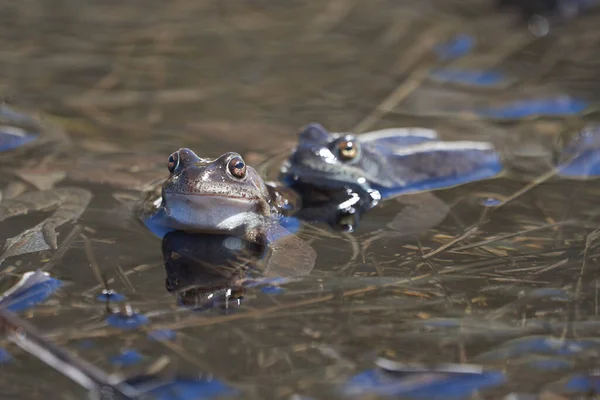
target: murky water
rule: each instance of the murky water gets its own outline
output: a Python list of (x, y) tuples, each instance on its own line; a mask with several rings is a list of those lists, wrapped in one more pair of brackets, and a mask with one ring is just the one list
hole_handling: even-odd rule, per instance
[[(77, 169), (89, 179), (63, 182), (93, 190), (94, 196), (69, 244), (64, 242), (74, 226), (69, 223), (58, 230), (65, 254), (48, 251), (8, 258), (0, 271), (0, 288), (8, 288), (22, 273), (43, 267), (65, 283), (49, 300), (21, 314), (58, 344), (108, 372), (128, 377), (149, 373), (206, 380), (189, 390), (197, 396), (183, 397), (181, 387), (162, 398), (209, 398), (212, 393), (259, 399), (345, 398), (355, 394), (417, 398), (467, 398), (476, 390), (481, 398), (502, 398), (513, 392), (519, 398), (561, 398), (593, 392), (600, 384), (592, 372), (600, 357), (597, 256), (594, 230), (598, 225), (599, 182), (549, 179), (518, 193), (545, 170), (535, 163), (525, 170), (510, 163), (504, 177), (436, 192), (453, 208), (443, 223), (416, 239), (385, 226), (402, 205), (391, 199), (367, 214), (354, 234), (334, 232), (325, 225), (303, 226), (300, 234), (319, 253), (315, 270), (301, 280), (240, 288), (234, 283), (247, 263), (238, 255), (228, 259), (224, 278), (212, 260), (184, 270), (166, 270), (160, 241), (135, 220), (131, 206), (143, 194), (104, 184), (96, 168)], [(444, 1), (334, 0), (325, 2), (273, 1), (234, 2), (177, 0), (168, 2), (42, 1), (30, 0), (0, 7), (1, 92), (5, 100), (62, 124), (77, 147), (71, 155), (97, 165), (118, 152), (125, 166), (139, 165), (139, 158), (163, 163), (179, 147), (189, 147), (205, 158), (236, 150), (270, 178), (294, 145), (299, 127), (316, 120), (332, 131), (362, 132), (392, 126), (436, 127), (443, 138), (491, 140), (510, 161), (539, 152), (542, 167), (556, 145), (594, 120), (598, 102), (599, 16), (590, 13), (538, 39), (511, 13), (498, 13), (488, 1)], [(83, 398), (84, 390), (9, 343), (0, 342), (13, 359), (0, 364), (0, 398)], [(379, 356), (402, 362), (482, 364), (486, 373), (457, 377), (443, 373), (382, 375), (375, 364)], [(105, 279), (144, 318), (133, 330), (108, 317), (106, 302), (97, 300)], [(519, 106), (499, 111), (499, 105), (528, 98), (557, 98), (554, 114), (541, 104), (531, 113)], [(0, 241), (10, 237), (46, 216), (38, 214), (1, 223)], [(442, 68), (493, 70), (496, 75), (480, 77), (477, 84)], [(486, 199), (514, 199), (496, 210), (485, 206)], [(208, 242), (197, 246), (195, 257), (203, 258), (214, 247)], [(437, 47), (454, 37), (459, 42), (449, 54)], [(217, 300), (229, 286), (235, 289), (226, 306)], [(38, 161), (20, 158), (9, 161), (32, 169)], [(178, 295), (167, 290), (191, 284), (197, 289)], [(584, 102), (584, 110), (565, 96)], [(233, 392), (220, 391), (215, 379)], [(97, 264), (102, 280), (89, 264)], [(240, 302), (234, 291), (244, 291)]]

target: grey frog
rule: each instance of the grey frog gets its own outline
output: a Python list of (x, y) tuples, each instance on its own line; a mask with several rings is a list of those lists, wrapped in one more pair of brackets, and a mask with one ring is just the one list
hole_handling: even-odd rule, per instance
[(298, 145), (280, 170), (282, 177), (291, 187), (310, 186), (332, 191), (343, 191), (353, 196), (346, 202), (335, 201), (340, 204), (340, 210), (357, 205), (366, 209), (374, 207), (380, 200), (404, 194), (414, 193), (410, 196), (396, 198), (406, 206), (387, 226), (410, 235), (422, 232), (440, 223), (450, 210), (447, 205), (428, 191), (445, 188), (493, 177), (502, 171), (501, 161), (492, 144), (486, 142), (466, 141), (440, 141), (435, 131), (421, 128), (386, 129), (358, 135), (339, 133), (330, 133), (319, 124), (310, 124), (300, 131)]

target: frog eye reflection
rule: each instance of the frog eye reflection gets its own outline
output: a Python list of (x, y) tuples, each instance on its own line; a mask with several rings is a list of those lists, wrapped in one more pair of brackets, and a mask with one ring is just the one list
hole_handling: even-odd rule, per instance
[(171, 154), (168, 160), (168, 169), (170, 173), (173, 173), (175, 169), (179, 166), (180, 160), (180, 158), (178, 152), (176, 152)]
[(228, 169), (231, 175), (236, 178), (241, 179), (245, 177), (246, 173), (246, 165), (244, 161), (239, 157), (234, 157), (229, 161), (228, 165)]
[(339, 142), (337, 146), (341, 157), (344, 160), (350, 160), (356, 157), (358, 153), (358, 144), (353, 140), (344, 140)]

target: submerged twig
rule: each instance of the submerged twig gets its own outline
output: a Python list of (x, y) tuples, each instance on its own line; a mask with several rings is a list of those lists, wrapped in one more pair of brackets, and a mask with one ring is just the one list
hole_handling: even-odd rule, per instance
[(4, 308), (0, 308), (0, 333), (22, 349), (41, 361), (45, 363), (91, 392), (91, 398), (102, 400), (117, 399), (123, 400), (140, 398), (141, 394), (134, 388), (127, 384), (121, 382), (120, 378), (108, 375), (99, 369), (83, 360), (77, 358), (72, 354), (43, 338), (32, 325), (21, 319)]
[(50, 271), (63, 256), (70, 247), (80, 232), (81, 233), (82, 229), (81, 225), (75, 225), (64, 240), (61, 243), (50, 259), (41, 269), (41, 270), (46, 272)]

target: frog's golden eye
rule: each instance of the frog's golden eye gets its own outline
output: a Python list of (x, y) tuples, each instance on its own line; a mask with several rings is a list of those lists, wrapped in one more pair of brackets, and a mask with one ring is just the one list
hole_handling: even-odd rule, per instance
[(338, 150), (340, 155), (343, 160), (350, 160), (356, 157), (358, 153), (358, 144), (353, 140), (342, 140), (337, 144)]
[(228, 169), (231, 175), (236, 178), (241, 179), (245, 177), (246, 173), (246, 165), (242, 158), (238, 157), (234, 157), (229, 161), (228, 165)]
[(179, 153), (177, 152), (173, 152), (169, 157), (167, 166), (170, 173), (173, 173), (178, 166), (179, 166), (180, 160)]

